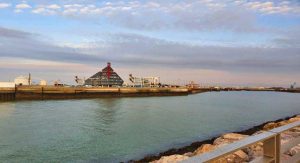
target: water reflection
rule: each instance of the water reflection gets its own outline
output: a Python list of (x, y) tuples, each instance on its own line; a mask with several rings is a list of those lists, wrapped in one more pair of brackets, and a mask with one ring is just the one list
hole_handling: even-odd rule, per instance
[(12, 115), (15, 111), (15, 103), (9, 102), (4, 102), (2, 103), (1, 101), (0, 105), (1, 103), (0, 108), (0, 118), (8, 117)]
[(119, 111), (121, 107), (120, 107), (122, 100), (123, 99), (112, 98), (109, 98), (105, 99), (97, 99), (93, 100), (93, 105), (94, 103), (95, 107), (92, 117), (92, 118), (94, 122), (92, 123), (94, 129), (99, 131), (104, 134), (111, 134), (112, 132), (112, 126), (118, 119), (119, 116), (120, 118), (120, 113)]

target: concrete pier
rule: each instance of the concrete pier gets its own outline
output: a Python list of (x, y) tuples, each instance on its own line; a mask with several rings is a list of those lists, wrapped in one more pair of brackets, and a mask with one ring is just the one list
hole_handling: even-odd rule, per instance
[(15, 94), (16, 96), (15, 92), (15, 88), (0, 88), (0, 101), (8, 101), (15, 100)]
[(42, 86), (19, 86), (15, 88), (0, 89), (0, 101), (15, 100), (35, 100), (58, 99), (76, 99), (89, 98), (112, 97), (136, 97), (157, 96), (173, 96), (188, 95), (190, 91), (186, 88), (134, 88), (130, 87), (128, 88), (120, 87), (121, 88), (115, 87), (67, 87), (43, 86)]

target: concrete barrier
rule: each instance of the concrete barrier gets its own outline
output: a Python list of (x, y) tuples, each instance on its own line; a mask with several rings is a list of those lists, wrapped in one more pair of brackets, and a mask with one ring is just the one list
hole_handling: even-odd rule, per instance
[[(15, 88), (1, 88), (0, 93), (13, 93), (14, 99), (18, 100), (53, 99), (70, 99), (75, 98), (73, 99), (89, 98), (112, 97), (136, 97), (159, 96), (169, 96), (188, 95), (189, 92), (188, 89), (182, 88), (133, 88), (103, 87), (66, 87), (44, 86), (19, 86)], [(3, 100), (5, 96), (7, 96), (3, 95)]]

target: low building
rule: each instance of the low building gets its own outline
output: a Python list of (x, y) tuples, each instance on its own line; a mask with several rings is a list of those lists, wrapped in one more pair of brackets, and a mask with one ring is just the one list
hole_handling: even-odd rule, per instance
[(55, 80), (57, 81), (54, 81), (54, 86), (58, 87), (63, 86), (65, 85), (59, 80)]
[(19, 86), (26, 85), (31, 85), (31, 78), (29, 73), (29, 76), (20, 76), (16, 78), (15, 77), (14, 83)]
[(92, 76), (86, 80), (85, 79), (84, 85), (99, 86), (105, 86), (109, 87), (114, 86), (122, 86), (122, 85), (124, 82), (122, 78), (115, 72), (114, 71), (111, 67), (111, 64), (112, 63), (108, 62), (106, 67)]
[(40, 80), (40, 81), (39, 85), (42, 86), (46, 86), (47, 85), (47, 81), (45, 80)]
[(0, 82), (0, 88), (14, 88), (15, 87), (15, 83), (13, 82)]
[(134, 87), (160, 87), (161, 85), (160, 81), (160, 77), (135, 77), (131, 74), (129, 74), (129, 79), (132, 83)]

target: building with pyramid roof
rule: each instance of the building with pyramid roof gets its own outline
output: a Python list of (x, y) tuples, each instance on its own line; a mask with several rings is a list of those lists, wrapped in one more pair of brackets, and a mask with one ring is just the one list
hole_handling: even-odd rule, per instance
[(124, 82), (120, 76), (115, 72), (114, 71), (111, 67), (111, 63), (109, 62), (108, 62), (106, 67), (92, 76), (86, 80), (85, 81), (85, 85), (98, 86), (105, 86), (109, 87), (114, 86), (121, 86)]

